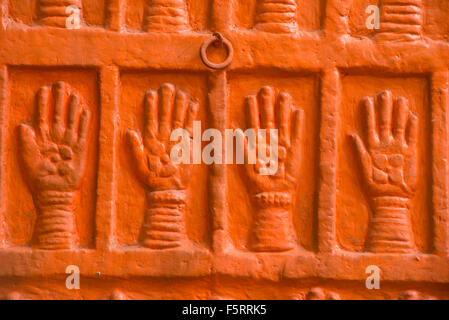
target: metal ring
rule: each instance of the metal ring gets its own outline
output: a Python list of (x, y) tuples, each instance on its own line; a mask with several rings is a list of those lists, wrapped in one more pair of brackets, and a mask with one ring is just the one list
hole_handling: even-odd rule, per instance
[[(233, 59), (234, 54), (234, 50), (232, 45), (230, 41), (225, 38), (219, 33), (215, 33), (213, 36), (204, 41), (201, 47), (200, 51), (200, 55), (203, 62), (206, 66), (212, 69), (219, 70), (223, 69), (229, 66)], [(227, 58), (221, 63), (214, 63), (209, 60), (207, 56), (207, 50), (210, 45), (215, 42), (219, 42), (223, 44), (226, 48), (228, 53)]]

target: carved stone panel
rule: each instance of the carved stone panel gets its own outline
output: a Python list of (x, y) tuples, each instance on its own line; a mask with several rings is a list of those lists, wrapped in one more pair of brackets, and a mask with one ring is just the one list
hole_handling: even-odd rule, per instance
[[(204, 74), (187, 74), (151, 72), (129, 72), (121, 73), (121, 100), (120, 109), (119, 152), (117, 152), (118, 174), (117, 192), (118, 196), (117, 207), (117, 218), (115, 237), (118, 246), (141, 246), (155, 249), (174, 248), (211, 247), (211, 221), (207, 211), (208, 179), (208, 166), (199, 164), (191, 165), (174, 165), (170, 159), (170, 151), (174, 144), (170, 140), (170, 133), (177, 128), (184, 128), (193, 133), (193, 121), (200, 121), (203, 129), (207, 129), (207, 104), (206, 95), (208, 88), (207, 80)], [(165, 237), (157, 224), (168, 233)], [(140, 155), (143, 143), (144, 154)], [(138, 194), (140, 201), (135, 201)], [(192, 142), (189, 148), (194, 147)]]
[(360, 75), (349, 75), (343, 79), (343, 100), (348, 106), (342, 113), (342, 129), (340, 133), (339, 173), (337, 195), (337, 229), (341, 246), (346, 249), (358, 251), (409, 253), (419, 251), (429, 253), (432, 249), (432, 196), (430, 158), (431, 138), (429, 100), (429, 80), (425, 77), (414, 77), (392, 78), (387, 76), (381, 77), (372, 77)]
[(6, 148), (10, 151), (5, 159), (5, 185), (10, 185), (4, 198), (5, 217), (7, 238), (5, 239), (8, 247), (29, 246), (46, 249), (73, 249), (77, 247), (93, 248), (94, 244), (95, 222), (95, 198), (98, 156), (98, 148), (99, 110), (97, 94), (97, 76), (94, 70), (75, 70), (64, 68), (53, 69), (31, 68), (10, 68), (9, 73), (9, 104), (5, 114), (10, 129), (5, 137)]

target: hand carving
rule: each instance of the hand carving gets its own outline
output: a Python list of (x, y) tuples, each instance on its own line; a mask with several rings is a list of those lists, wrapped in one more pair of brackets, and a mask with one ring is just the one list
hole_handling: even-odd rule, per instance
[[(35, 232), (38, 247), (46, 249), (71, 249), (76, 235), (73, 208), (73, 194), (80, 186), (85, 169), (87, 150), (87, 138), (90, 114), (86, 106), (81, 105), (79, 96), (71, 91), (68, 85), (63, 82), (57, 82), (51, 87), (47, 86), (40, 88), (37, 97), (38, 122), (35, 128), (30, 125), (23, 123), (19, 126), (19, 148), (27, 179), (34, 194), (38, 214)], [(52, 122), (50, 125), (49, 112), (50, 106), (54, 106), (53, 111)], [(53, 97), (52, 103), (50, 97), (51, 93)], [(66, 113), (68, 119), (63, 119)]]
[[(71, 92), (67, 85), (63, 82), (57, 82), (51, 87), (42, 87), (38, 93), (38, 105), (39, 121), (37, 129), (23, 122), (19, 127), (20, 136), (21, 155), (33, 187), (38, 190), (50, 190), (73, 191), (77, 188), (84, 172), (87, 151), (86, 142), (89, 119), (90, 114), (86, 107), (81, 107), (79, 96)], [(54, 105), (53, 122), (50, 129), (48, 115), (50, 93), (53, 93)], [(68, 108), (68, 123), (63, 119), (66, 108)], [(77, 129), (76, 123), (80, 123)]]
[(164, 84), (160, 87), (159, 92), (151, 90), (147, 92), (144, 103), (145, 113), (145, 119), (143, 140), (136, 131), (128, 130), (127, 135), (129, 145), (139, 174), (139, 178), (146, 184), (151, 191), (174, 190), (184, 190), (188, 183), (191, 173), (191, 166), (185, 165), (177, 165), (172, 162), (170, 158), (170, 153), (171, 147), (177, 142), (170, 142), (170, 135), (173, 129), (181, 128), (185, 129), (192, 134), (194, 120), (198, 111), (198, 104), (192, 101), (189, 101), (187, 93), (181, 90), (176, 91), (175, 87), (171, 84)]
[[(417, 154), (418, 118), (409, 109), (408, 100), (402, 97), (397, 98), (394, 102), (390, 91), (384, 91), (377, 96), (377, 109), (373, 98), (367, 97), (362, 101), (367, 113), (367, 148), (360, 137), (356, 135), (352, 136), (359, 155), (363, 170), (363, 176), (368, 188), (368, 192), (373, 202), (375, 214), (372, 220), (368, 241), (368, 250), (378, 252), (409, 252), (414, 250), (412, 232), (409, 219), (409, 210), (410, 200), (414, 195), (417, 182)], [(380, 115), (379, 131), (376, 127), (376, 108)]]
[[(299, 178), (301, 153), (302, 149), (302, 132), (304, 115), (302, 109), (296, 109), (293, 105), (292, 97), (287, 93), (281, 92), (276, 96), (275, 90), (270, 87), (262, 87), (257, 96), (253, 95), (247, 97), (246, 102), (248, 110), (248, 127), (257, 130), (266, 129), (268, 138), (270, 129), (278, 129), (279, 134), (278, 153), (278, 171), (273, 175), (262, 175), (262, 169), (267, 166), (260, 158), (255, 165), (246, 161), (246, 171), (250, 181), (250, 188), (253, 193), (255, 202), (259, 208), (255, 222), (253, 237), (253, 249), (257, 251), (283, 251), (293, 249), (296, 245), (290, 214), (290, 209), (292, 201), (292, 193), (295, 189)], [(257, 147), (262, 149), (268, 155), (271, 151), (269, 145), (261, 143), (259, 138)], [(248, 159), (248, 145), (245, 152)]]
[[(143, 140), (136, 131), (128, 130), (127, 135), (128, 144), (140, 179), (148, 188), (148, 199), (150, 206), (145, 217), (142, 245), (154, 249), (160, 249), (178, 247), (186, 238), (184, 222), (185, 194), (191, 175), (191, 165), (174, 164), (170, 158), (170, 150), (176, 142), (170, 142), (170, 136), (173, 129), (181, 128), (187, 130), (192, 137), (193, 124), (199, 108), (198, 104), (190, 100), (187, 93), (181, 90), (176, 91), (173, 84), (163, 84), (158, 92), (152, 90), (147, 92), (144, 103), (145, 117)], [(190, 141), (190, 149), (194, 143)]]

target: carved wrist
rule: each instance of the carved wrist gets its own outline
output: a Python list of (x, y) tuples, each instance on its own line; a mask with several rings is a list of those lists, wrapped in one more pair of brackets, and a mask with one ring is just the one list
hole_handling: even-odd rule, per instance
[(168, 190), (164, 191), (155, 191), (147, 193), (147, 197), (148, 203), (150, 208), (167, 207), (183, 209), (185, 205), (186, 201), (186, 192), (183, 190)]
[(254, 200), (256, 204), (260, 209), (271, 208), (290, 209), (292, 200), (291, 194), (287, 192), (263, 192), (254, 195)]
[(35, 199), (38, 212), (35, 231), (35, 246), (42, 249), (54, 250), (59, 249), (72, 249), (74, 244), (74, 239), (76, 236), (76, 231), (74, 213), (74, 192), (48, 191), (44, 191), (37, 194)]
[(152, 249), (165, 249), (179, 247), (186, 238), (185, 223), (185, 217), (184, 216), (186, 200), (186, 192), (183, 190), (169, 190), (163, 191), (150, 192), (147, 194), (148, 208), (145, 215), (143, 227), (143, 234), (142, 245)]
[(267, 252), (277, 252), (286, 251), (294, 248), (296, 244), (292, 226), (290, 210), (292, 201), (290, 193), (276, 192), (265, 192), (254, 195), (254, 201), (258, 208), (254, 221), (252, 247), (254, 251)]
[(374, 199), (374, 214), (371, 222), (368, 240), (368, 248), (370, 252), (387, 253), (405, 253), (414, 251), (413, 233), (410, 221), (410, 199), (399, 197), (378, 197)]
[(373, 199), (374, 207), (375, 211), (394, 210), (409, 210), (409, 207), (410, 199), (406, 197), (392, 196), (379, 196), (381, 197), (376, 197)]

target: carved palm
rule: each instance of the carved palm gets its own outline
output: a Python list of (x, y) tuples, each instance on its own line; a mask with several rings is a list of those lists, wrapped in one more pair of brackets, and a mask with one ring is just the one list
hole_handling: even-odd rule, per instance
[[(262, 171), (271, 165), (258, 157), (256, 164), (250, 164), (246, 161), (246, 166), (247, 172), (255, 192), (272, 191), (287, 191), (295, 188), (299, 178), (301, 156), (303, 120), (304, 116), (303, 110), (295, 108), (290, 94), (281, 91), (277, 96), (273, 87), (262, 87), (257, 96), (253, 95), (248, 96), (246, 101), (248, 110), (248, 127), (256, 130), (265, 129), (267, 138), (265, 139), (266, 143), (260, 143), (260, 138), (256, 148), (261, 148), (264, 154), (270, 155), (273, 150), (271, 150), (269, 141), (271, 129), (278, 129), (278, 171), (273, 175), (264, 175)], [(245, 149), (247, 158), (250, 146), (247, 144)]]
[[(78, 188), (85, 169), (87, 146), (86, 140), (88, 131), (90, 114), (86, 106), (81, 104), (79, 96), (71, 91), (68, 85), (63, 82), (57, 82), (51, 87), (47, 86), (40, 88), (37, 97), (38, 122), (35, 127), (24, 123), (19, 125), (19, 144), (20, 154), (24, 164), (26, 173), (33, 188), (40, 190), (72, 191)], [(49, 111), (51, 106), (53, 106), (52, 120), (50, 122)]]
[[(137, 169), (139, 177), (152, 191), (173, 190), (182, 190), (186, 188), (191, 175), (191, 166), (173, 163), (170, 157), (170, 152), (172, 147), (176, 142), (171, 142), (170, 137), (172, 130), (180, 128), (187, 130), (192, 137), (193, 124), (198, 110), (198, 104), (190, 100), (188, 96), (184, 91), (175, 89), (174, 85), (170, 84), (163, 84), (158, 91), (151, 90), (146, 93), (144, 104), (145, 114), (143, 140), (138, 132), (129, 129), (127, 133), (128, 144), (132, 153), (132, 157)], [(190, 141), (190, 150), (194, 144)]]
[[(363, 169), (364, 177), (372, 196), (400, 196), (409, 197), (414, 193), (417, 181), (417, 152), (418, 118), (409, 109), (408, 100), (403, 97), (399, 97), (394, 101), (390, 90), (378, 94), (376, 102), (372, 97), (366, 97), (363, 102), (367, 115), (367, 148), (359, 136), (353, 135), (352, 137), (357, 148)], [(379, 125), (377, 130), (376, 121), (376, 113), (378, 113)]]

